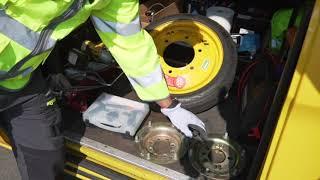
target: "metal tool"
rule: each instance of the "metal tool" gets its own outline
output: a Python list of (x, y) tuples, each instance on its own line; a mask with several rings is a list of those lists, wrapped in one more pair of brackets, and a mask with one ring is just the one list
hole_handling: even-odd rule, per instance
[(203, 142), (205, 142), (207, 138), (207, 134), (205, 130), (204, 130), (200, 127), (196, 125), (192, 124), (188, 125), (188, 126), (190, 130), (191, 130), (193, 135), (193, 139), (196, 140)]

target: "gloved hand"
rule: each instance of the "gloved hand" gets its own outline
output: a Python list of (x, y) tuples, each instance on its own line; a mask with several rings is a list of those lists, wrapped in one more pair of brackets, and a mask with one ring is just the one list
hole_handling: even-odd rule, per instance
[(169, 108), (163, 108), (162, 107), (161, 112), (169, 118), (173, 125), (188, 137), (192, 137), (193, 134), (189, 128), (189, 125), (193, 125), (197, 126), (201, 128), (205, 131), (205, 126), (203, 122), (195, 115), (191, 112), (181, 107), (181, 103), (180, 103), (175, 106), (177, 107)]

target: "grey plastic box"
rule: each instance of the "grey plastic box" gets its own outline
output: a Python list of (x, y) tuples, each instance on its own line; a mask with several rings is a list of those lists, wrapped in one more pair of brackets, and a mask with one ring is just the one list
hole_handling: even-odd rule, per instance
[(149, 107), (148, 104), (135, 101), (112, 95), (106, 93), (102, 93), (89, 107), (83, 114), (83, 120), (92, 124), (100, 128), (111, 131), (120, 133), (129, 134), (130, 136), (134, 136), (137, 130), (140, 126), (142, 122), (145, 118), (149, 111)]

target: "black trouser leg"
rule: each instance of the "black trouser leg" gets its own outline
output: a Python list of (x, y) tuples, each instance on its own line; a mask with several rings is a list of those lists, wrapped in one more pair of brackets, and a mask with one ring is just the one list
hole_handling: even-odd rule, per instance
[[(12, 140), (14, 152), (20, 173), (23, 180), (48, 180), (59, 179), (58, 177), (63, 173), (64, 163), (63, 137), (61, 133), (61, 115), (58, 107), (54, 102), (52, 105), (52, 97), (46, 97), (45, 92), (29, 95), (29, 98), (23, 97), (23, 102), (15, 104), (14, 106), (2, 112), (2, 116), (6, 122), (8, 132)], [(19, 102), (18, 98), (15, 102)]]

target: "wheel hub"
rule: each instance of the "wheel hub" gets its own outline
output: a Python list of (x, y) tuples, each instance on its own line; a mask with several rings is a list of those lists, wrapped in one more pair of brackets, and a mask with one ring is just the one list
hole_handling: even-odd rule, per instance
[(197, 142), (192, 145), (192, 149), (189, 150), (189, 158), (191, 162), (193, 167), (201, 174), (208, 178), (217, 179), (228, 179), (237, 175), (240, 173), (244, 165), (245, 153), (243, 149), (239, 145), (234, 142), (231, 142), (230, 140), (219, 137), (213, 137), (208, 139), (208, 141), (204, 143), (202, 142)]
[(146, 159), (154, 162), (158, 164), (167, 164), (175, 162), (181, 157), (182, 157), (185, 152), (186, 148), (186, 143), (183, 135), (179, 132), (169, 123), (153, 123), (149, 122), (148, 126), (146, 126), (139, 130), (135, 138), (135, 140), (139, 148), (140, 156)]

